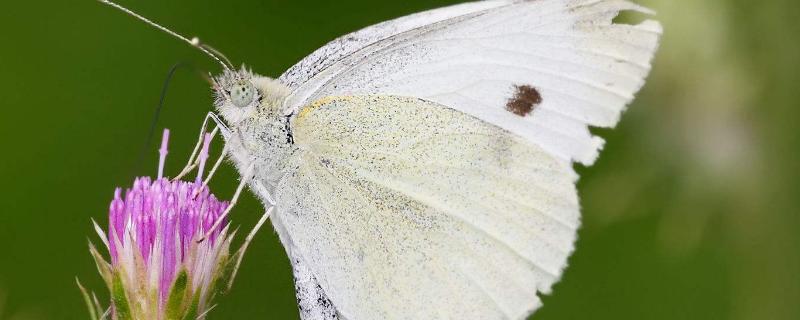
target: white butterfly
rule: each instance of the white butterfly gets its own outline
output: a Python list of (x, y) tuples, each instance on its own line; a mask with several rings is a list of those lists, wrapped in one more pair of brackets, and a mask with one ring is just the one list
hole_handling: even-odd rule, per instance
[(218, 123), (227, 142), (226, 150), (250, 186), (272, 212), (271, 220), (292, 261), (302, 319), (524, 319), (542, 305), (537, 293), (550, 293), (552, 285), (560, 278), (573, 248), (580, 217), (572, 163), (593, 164), (604, 141), (590, 133), (588, 126), (614, 127), (623, 109), (643, 85), (661, 34), (661, 25), (649, 20), (633, 25), (611, 23), (621, 10), (652, 12), (625, 0), (491, 0), (457, 5), (385, 22), (339, 38), (318, 50), (275, 80), (230, 68), (216, 79)]

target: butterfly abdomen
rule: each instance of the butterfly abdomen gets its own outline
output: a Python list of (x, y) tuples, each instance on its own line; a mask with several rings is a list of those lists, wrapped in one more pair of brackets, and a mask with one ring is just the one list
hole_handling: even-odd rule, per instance
[(296, 295), (301, 320), (337, 320), (341, 319), (338, 315), (335, 307), (324, 291), (311, 271), (299, 257), (292, 255), (292, 266), (294, 276)]

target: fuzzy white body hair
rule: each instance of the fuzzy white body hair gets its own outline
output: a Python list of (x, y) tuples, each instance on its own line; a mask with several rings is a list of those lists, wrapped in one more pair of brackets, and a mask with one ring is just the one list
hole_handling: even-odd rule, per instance
[(288, 123), (289, 119), (280, 110), (283, 101), (289, 92), (287, 88), (277, 81), (267, 77), (255, 76), (250, 80), (260, 93), (258, 100), (252, 104), (243, 108), (237, 107), (228, 102), (218, 106), (219, 112), (229, 125), (229, 133), (227, 140), (230, 155), (240, 172), (244, 174), (249, 166), (253, 166), (254, 176), (272, 191), (272, 187), (279, 181), (291, 156), (295, 154), (296, 148), (291, 142), (292, 137)]

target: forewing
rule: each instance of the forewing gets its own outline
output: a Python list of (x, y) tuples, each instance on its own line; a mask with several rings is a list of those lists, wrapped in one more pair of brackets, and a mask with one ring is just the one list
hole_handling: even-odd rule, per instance
[(536, 145), (505, 130), (455, 110), (418, 99), (386, 96), (362, 96), (324, 99), (300, 111), (293, 123), (295, 140), (302, 153), (298, 160), (297, 171), (284, 177), (277, 189), (278, 210), (275, 219), (284, 226), (294, 245), (340, 313), (350, 319), (523, 319), (541, 304), (536, 292), (547, 293), (560, 276), (573, 247), (579, 214), (573, 174), (568, 164), (553, 157)]
[[(305, 77), (283, 75), (295, 90), (286, 101), (286, 107), (294, 111), (320, 98), (334, 95), (387, 94), (422, 98), (448, 106), (494, 124), (528, 139), (562, 160), (593, 164), (604, 141), (589, 132), (588, 126), (613, 127), (617, 123), (621, 112), (641, 87), (651, 67), (650, 63), (658, 44), (661, 28), (657, 22), (648, 20), (637, 25), (616, 24), (611, 21), (621, 10), (650, 11), (629, 2), (617, 0), (540, 0), (477, 2), (491, 5), (475, 10), (457, 10), (441, 19), (414, 20), (403, 27), (338, 50), (336, 44), (326, 47), (293, 69), (290, 74), (308, 73)], [(328, 59), (322, 59), (329, 50), (335, 53)], [(370, 30), (386, 30), (386, 26), (364, 31), (371, 36)]]
[(303, 59), (284, 73), (279, 80), (290, 88), (295, 89), (324, 70), (357, 51), (381, 41), (405, 32), (434, 23), (463, 15), (486, 10), (513, 3), (513, 0), (494, 0), (490, 1), (471, 2), (427, 11), (414, 14), (377, 24), (335, 39)]

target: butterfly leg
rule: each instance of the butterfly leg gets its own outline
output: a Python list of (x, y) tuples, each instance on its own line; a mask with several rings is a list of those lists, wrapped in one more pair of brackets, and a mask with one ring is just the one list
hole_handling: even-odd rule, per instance
[(232, 282), (235, 277), (243, 258), (244, 254), (250, 243), (253, 239), (255, 235), (262, 226), (271, 215), (275, 207), (271, 205), (265, 212), (248, 235), (240, 248), (236, 254), (236, 263), (234, 267), (232, 275), (230, 277), (231, 280), (228, 284), (229, 288), (232, 284)]
[[(204, 182), (206, 186), (211, 178), (219, 167), (227, 154), (235, 147), (230, 140), (233, 138), (232, 132), (222, 120), (214, 113), (209, 113), (209, 118), (215, 122), (221, 133), (226, 141), (226, 143), (221, 154)], [(253, 187), (257, 193), (259, 193), (270, 206), (275, 206), (276, 202), (270, 192), (262, 183), (262, 182), (256, 179), (251, 187)], [(237, 130), (239, 142), (243, 144), (244, 139), (240, 130)]]
[[(230, 144), (226, 143), (221, 153), (208, 175), (204, 182), (204, 185), (207, 185), (210, 180), (213, 176), (221, 164), (228, 152)], [(223, 137), (227, 142), (230, 136), (230, 131), (224, 123), (219, 119), (217, 115), (211, 112), (206, 116), (211, 118), (215, 122), (216, 126), (215, 130), (219, 128), (222, 133)]]
[(235, 192), (228, 206), (224, 212), (220, 215), (212, 226), (201, 239), (198, 240), (198, 242), (202, 242), (220, 225), (230, 212), (236, 204), (245, 186), (249, 183), (253, 176), (254, 172), (255, 165), (255, 161), (250, 163), (241, 179), (240, 183)]
[[(214, 165), (206, 177), (203, 181), (203, 186), (207, 186), (213, 176), (218, 169), (227, 154), (229, 145), (227, 144), (226, 143), (222, 151)], [(198, 188), (193, 195), (193, 197), (195, 197), (201, 192), (202, 188)], [(177, 177), (180, 178), (181, 176)]]
[[(194, 169), (199, 163), (198, 153), (203, 142), (204, 138), (207, 128), (209, 119), (212, 119), (212, 112), (209, 112), (205, 117), (202, 123), (201, 128), (199, 135), (198, 140), (188, 161), (184, 168), (181, 171), (173, 180), (179, 180)], [(218, 130), (218, 127), (214, 127), (216, 128), (211, 132), (213, 138), (216, 134)]]
[(212, 168), (209, 172), (206, 178), (203, 183), (203, 185), (207, 185), (221, 164), (225, 157), (228, 151), (228, 144), (225, 144), (225, 145), (222, 151), (217, 160)]
[[(187, 174), (196, 168), (200, 160), (197, 156), (203, 141), (207, 128), (209, 120), (214, 121), (215, 127), (211, 132), (211, 138), (213, 139), (217, 133), (221, 133), (224, 139), (228, 139), (230, 135), (230, 130), (218, 116), (212, 112), (209, 112), (204, 119), (201, 128), (198, 140), (192, 153), (185, 167), (181, 171), (173, 180), (178, 180), (182, 178)], [(221, 163), (222, 159), (225, 154), (226, 150), (224, 150), (222, 155), (215, 165), (209, 177), (214, 173)]]

